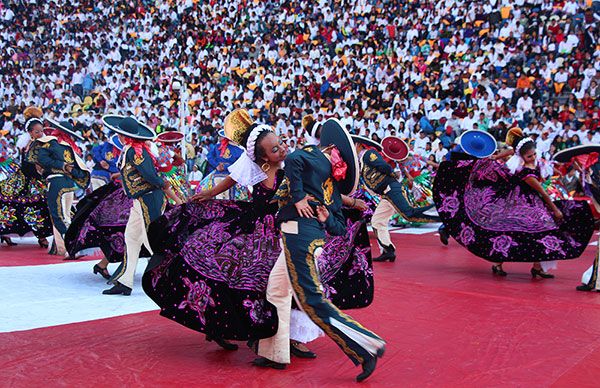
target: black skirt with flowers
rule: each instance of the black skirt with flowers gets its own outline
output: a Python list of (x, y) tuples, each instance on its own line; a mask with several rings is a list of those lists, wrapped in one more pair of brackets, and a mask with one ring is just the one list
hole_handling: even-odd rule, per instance
[(533, 262), (571, 259), (579, 257), (586, 247), (593, 233), (593, 218), (588, 204), (584, 201), (554, 201), (564, 216), (563, 221), (556, 221), (541, 197), (524, 180), (530, 177), (541, 179), (539, 169), (534, 170), (526, 168), (513, 175), (504, 165), (489, 159), (480, 160), (456, 160), (441, 163), (434, 184), (434, 200), (439, 214), (449, 234), (460, 244), (477, 256), (493, 262)]

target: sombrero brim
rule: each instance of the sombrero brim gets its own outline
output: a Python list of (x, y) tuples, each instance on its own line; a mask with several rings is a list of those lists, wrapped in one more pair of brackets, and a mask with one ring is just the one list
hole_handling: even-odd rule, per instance
[(164, 143), (178, 143), (182, 141), (182, 140), (185, 136), (183, 133), (175, 131), (168, 131), (160, 133), (156, 137), (156, 141)]
[(559, 151), (553, 156), (553, 160), (558, 162), (563, 163), (569, 162), (573, 158), (578, 156), (583, 155), (594, 153), (600, 153), (600, 144), (590, 144), (584, 145), (577, 146)]
[(127, 118), (126, 116), (112, 115), (106, 115), (102, 117), (103, 123), (112, 131), (120, 134), (124, 136), (136, 139), (143, 140), (153, 140), (156, 135), (154, 131), (150, 128), (143, 124), (138, 122), (137, 132), (135, 133), (128, 131), (123, 130), (120, 126), (123, 120)]
[[(408, 157), (409, 153), (409, 146), (401, 139), (397, 137), (389, 136), (382, 140), (382, 154), (388, 158), (397, 161), (403, 161)], [(388, 144), (393, 142), (400, 144), (400, 151), (396, 152), (391, 152)]]
[(46, 119), (46, 121), (50, 124), (49, 128), (54, 129), (58, 129), (76, 138), (81, 141), (83, 141), (84, 137), (80, 134), (73, 131), (65, 127), (58, 122), (55, 121), (51, 119)]
[(365, 137), (354, 135), (350, 136), (354, 142), (355, 143), (360, 143), (374, 148), (378, 151), (381, 152), (382, 148), (381, 144), (375, 141)]
[(322, 124), (321, 133), (321, 146), (326, 147), (330, 145), (335, 145), (347, 166), (346, 177), (337, 183), (341, 194), (349, 195), (355, 191), (358, 185), (359, 176), (358, 173), (359, 169), (358, 160), (354, 143), (349, 133), (342, 127), (340, 122), (336, 119), (328, 119)]
[(462, 134), (459, 140), (459, 144), (465, 153), (480, 158), (484, 158), (492, 155), (497, 150), (497, 143), (495, 138), (487, 132), (478, 130), (469, 130)]
[(115, 147), (121, 151), (123, 150), (123, 145), (120, 141), (117, 134), (113, 134), (109, 139), (109, 143), (110, 143)]

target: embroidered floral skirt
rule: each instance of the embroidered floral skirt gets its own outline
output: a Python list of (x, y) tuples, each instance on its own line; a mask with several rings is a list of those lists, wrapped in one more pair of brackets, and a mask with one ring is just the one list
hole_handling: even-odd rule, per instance
[[(88, 195), (78, 203), (76, 212), (65, 236), (65, 245), (69, 254), (74, 257), (80, 250), (99, 247), (109, 262), (119, 262), (123, 260), (125, 249), (124, 233), (133, 201), (127, 197), (121, 185), (111, 182), (97, 189)], [(142, 248), (141, 258), (149, 255), (146, 249)]]
[[(154, 254), (143, 277), (142, 283), (145, 292), (160, 306), (162, 315), (192, 329), (212, 336), (233, 340), (259, 339), (273, 336), (277, 329), (277, 317), (275, 308), (267, 302), (265, 294), (269, 275), (280, 253), (280, 236), (272, 214), (257, 214), (258, 206), (249, 202), (225, 200), (213, 200), (201, 203), (188, 203), (173, 209), (151, 224), (149, 231), (149, 238)], [(344, 236), (330, 238), (318, 263), (320, 277), (324, 286), (324, 292), (339, 308), (356, 308), (369, 306), (373, 298), (373, 274), (368, 233), (358, 214), (352, 214), (348, 222), (348, 233)]]
[(52, 225), (45, 195), (45, 186), (43, 182), (39, 180), (26, 177), (21, 171), (18, 165), (8, 160), (0, 163), (1, 178), (5, 178), (0, 183), (0, 235), (15, 234), (22, 236), (30, 232), (32, 232), (38, 239), (52, 235)]
[(593, 218), (588, 204), (583, 201), (555, 201), (556, 206), (562, 211), (565, 219), (556, 222), (552, 214), (540, 196), (527, 185), (519, 174), (512, 175), (504, 165), (488, 159), (480, 160), (459, 160), (441, 163), (434, 184), (434, 200), (439, 214), (449, 234), (460, 244), (477, 256), (493, 262), (527, 262), (561, 260), (577, 258), (583, 253), (593, 233)]

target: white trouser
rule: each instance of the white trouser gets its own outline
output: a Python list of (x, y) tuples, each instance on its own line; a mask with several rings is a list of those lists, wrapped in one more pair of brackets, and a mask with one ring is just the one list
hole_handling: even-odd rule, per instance
[(375, 229), (377, 238), (379, 243), (388, 246), (395, 246), (392, 244), (391, 237), (389, 231), (389, 222), (391, 218), (396, 212), (394, 207), (391, 202), (384, 198), (381, 198), (381, 200), (374, 212), (372, 216), (371, 223), (373, 229)]
[(134, 276), (142, 245), (145, 245), (149, 252), (152, 253), (148, 239), (141, 203), (141, 199), (134, 199), (124, 234), (126, 247), (126, 254), (124, 258), (124, 272), (119, 276), (114, 279), (120, 283), (132, 289), (133, 287)]
[(91, 187), (93, 191), (107, 184), (107, 183), (105, 180), (92, 177), (91, 180)]
[[(71, 207), (73, 203), (74, 199), (74, 192), (69, 192), (62, 195), (61, 200), (61, 207), (57, 210), (59, 211), (59, 215), (67, 227), (71, 224)], [(60, 256), (64, 256), (67, 254), (63, 236), (60, 233), (53, 225), (53, 231), (54, 243), (56, 247), (56, 255)], [(49, 247), (52, 249), (52, 246)]]

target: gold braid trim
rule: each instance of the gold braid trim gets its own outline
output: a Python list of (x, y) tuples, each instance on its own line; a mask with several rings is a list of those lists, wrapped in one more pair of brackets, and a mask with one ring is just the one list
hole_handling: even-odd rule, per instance
[[(316, 313), (312, 307), (307, 303), (303, 288), (299, 285), (298, 276), (289, 251), (287, 247), (285, 235), (282, 233), (283, 244), (288, 270), (294, 290), (301, 303), (303, 310), (311, 319), (318, 326), (333, 340), (344, 349), (344, 352), (351, 355), (362, 364), (365, 360), (348, 346), (345, 340), (333, 331), (330, 324), (324, 322)], [(325, 243), (324, 239), (316, 239), (308, 246), (308, 254), (305, 259), (310, 269), (310, 275), (315, 285), (320, 284), (314, 262), (314, 252), (318, 247), (322, 247)], [(356, 324), (362, 328), (359, 324), (351, 319), (340, 311), (340, 316), (344, 317), (349, 321)], [(324, 302), (331, 304), (322, 294), (317, 286), (316, 291), (321, 294)], [(338, 308), (332, 305), (336, 309)]]
[[(387, 195), (383, 193), (382, 197), (389, 201), (392, 205), (398, 214), (406, 220), (410, 222), (421, 223), (426, 223), (439, 222), (434, 220), (430, 218), (409, 217), (402, 212), (395, 204), (391, 198)], [(403, 195), (406, 199), (405, 193), (403, 188)], [(408, 204), (408, 199), (407, 202)]]
[[(76, 189), (74, 188), (63, 188), (58, 191), (56, 201), (58, 212), (59, 217), (63, 223), (68, 229), (69, 225), (68, 226), (65, 219), (63, 216), (64, 214), (62, 203), (62, 196), (67, 193), (76, 191)], [(69, 213), (72, 209), (68, 209)]]

